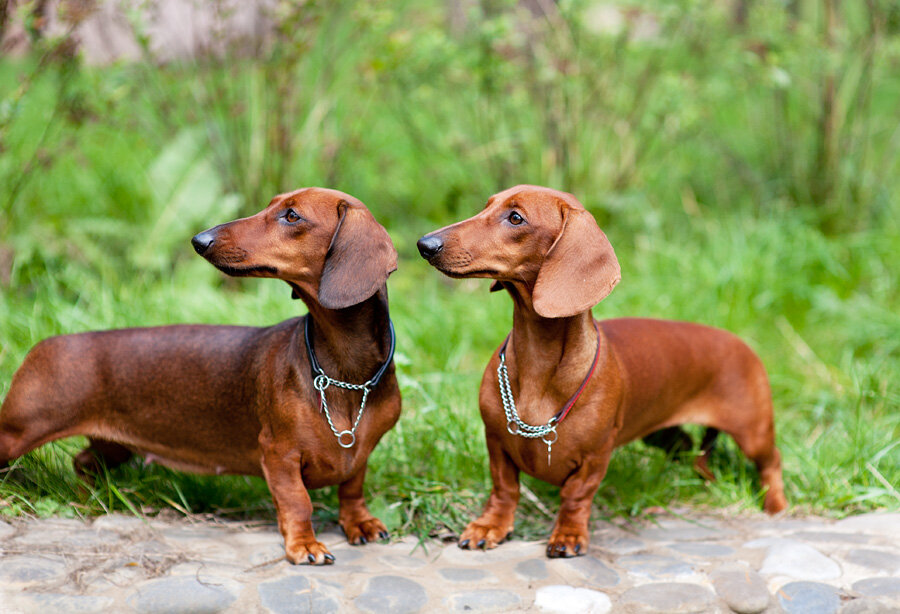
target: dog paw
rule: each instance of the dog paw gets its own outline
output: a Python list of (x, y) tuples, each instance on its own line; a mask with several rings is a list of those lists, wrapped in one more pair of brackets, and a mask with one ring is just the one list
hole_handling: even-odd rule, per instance
[(549, 558), (566, 558), (584, 555), (588, 549), (589, 538), (586, 531), (582, 531), (570, 529), (555, 529), (548, 542), (546, 553)]
[(296, 543), (286, 546), (286, 559), (293, 564), (324, 565), (334, 564), (335, 558), (328, 550), (326, 546), (317, 541), (309, 541), (311, 542)]
[(378, 519), (374, 517), (370, 517), (360, 521), (353, 521), (341, 522), (341, 526), (348, 540), (351, 545), (362, 545), (379, 539), (384, 540), (388, 539), (390, 536), (384, 524)]
[(495, 548), (507, 538), (511, 532), (511, 530), (498, 527), (493, 525), (483, 524), (478, 521), (474, 521), (469, 524), (460, 537), (458, 546), (463, 549), (491, 549)]

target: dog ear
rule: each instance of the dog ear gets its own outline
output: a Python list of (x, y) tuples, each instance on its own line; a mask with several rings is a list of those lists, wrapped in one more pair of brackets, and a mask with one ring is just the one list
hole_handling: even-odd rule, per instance
[(342, 309), (359, 303), (370, 297), (384, 285), (389, 275), (397, 269), (397, 253), (386, 230), (378, 223), (366, 208), (341, 201), (338, 206), (340, 218), (328, 250), (318, 290), (318, 299), (321, 305), (329, 309)]
[(563, 220), (562, 229), (545, 257), (538, 274), (532, 296), (533, 306), (538, 315), (549, 318), (568, 317), (589, 309), (607, 296), (621, 278), (620, 267), (613, 248), (591, 214), (587, 210), (573, 208), (564, 204), (562, 208)]

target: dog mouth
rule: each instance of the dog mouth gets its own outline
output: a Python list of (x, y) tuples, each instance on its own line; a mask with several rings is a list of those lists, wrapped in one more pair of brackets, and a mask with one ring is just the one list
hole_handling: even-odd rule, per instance
[(262, 277), (277, 276), (278, 272), (277, 268), (270, 266), (235, 267), (230, 265), (212, 262), (217, 269), (230, 276), (237, 277)]
[(452, 278), (459, 279), (474, 277), (486, 277), (493, 278), (497, 276), (498, 272), (490, 269), (480, 269), (468, 271), (460, 271), (447, 268), (436, 263), (431, 263), (435, 268), (445, 275)]

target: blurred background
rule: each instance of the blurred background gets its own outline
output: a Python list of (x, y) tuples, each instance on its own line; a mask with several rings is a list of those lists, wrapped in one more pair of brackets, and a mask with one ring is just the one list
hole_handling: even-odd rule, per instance
[[(389, 284), (399, 347), (397, 362), (405, 414), (373, 455), (368, 483), (374, 509), (394, 530), (455, 531), (480, 507), (490, 486), (476, 391), (484, 365), (511, 325), (510, 300), (481, 281), (446, 280), (417, 257), (414, 240), (431, 229), (476, 213), (491, 194), (517, 183), (543, 184), (574, 193), (596, 217), (618, 253), (624, 280), (595, 311), (596, 317), (647, 316), (700, 321), (737, 332), (759, 352), (770, 371), (789, 499), (796, 513), (846, 514), (856, 510), (900, 506), (900, 287), (900, 3), (896, 0), (692, 0), (615, 2), (580, 0), (213, 1), (163, 0), (0, 0), (0, 396), (29, 348), (45, 336), (95, 329), (186, 322), (268, 325), (305, 311), (280, 281), (227, 279), (194, 254), (188, 239), (199, 230), (260, 210), (274, 194), (310, 184), (337, 188), (361, 198), (390, 232), (402, 259)], [(84, 489), (68, 466), (79, 439), (44, 447), (0, 479), (0, 513), (91, 514), (116, 509), (151, 512), (168, 507), (182, 512), (273, 518), (271, 503), (261, 479), (197, 477), (133, 462)], [(595, 505), (603, 516), (640, 514), (648, 508), (682, 505), (756, 509), (762, 499), (755, 472), (724, 436), (713, 468), (721, 479), (710, 485), (660, 452), (635, 443), (617, 452)], [(527, 479), (519, 530), (536, 536), (548, 530), (555, 490)], [(316, 496), (321, 520), (335, 519), (335, 493), (330, 488)]]

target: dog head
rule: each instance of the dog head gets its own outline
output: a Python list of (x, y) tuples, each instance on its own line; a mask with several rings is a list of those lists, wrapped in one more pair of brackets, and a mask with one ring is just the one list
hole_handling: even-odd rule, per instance
[(232, 276), (269, 277), (285, 280), (292, 287), (294, 298), (314, 299), (327, 309), (341, 309), (360, 303), (377, 292), (397, 266), (397, 254), (388, 234), (359, 199), (338, 191), (314, 187), (301, 189), (274, 197), (266, 208), (255, 215), (220, 225), (200, 233), (191, 239), (195, 250), (220, 270)]
[(430, 233), (419, 240), (417, 245), (422, 256), (443, 273), (451, 277), (484, 277), (496, 280), (492, 290), (511, 286), (530, 301), (536, 314), (549, 318), (568, 317), (589, 309), (608, 295), (620, 279), (620, 267), (612, 247), (591, 214), (570, 194), (540, 186), (520, 185), (492, 195), (483, 211), (476, 216)]

